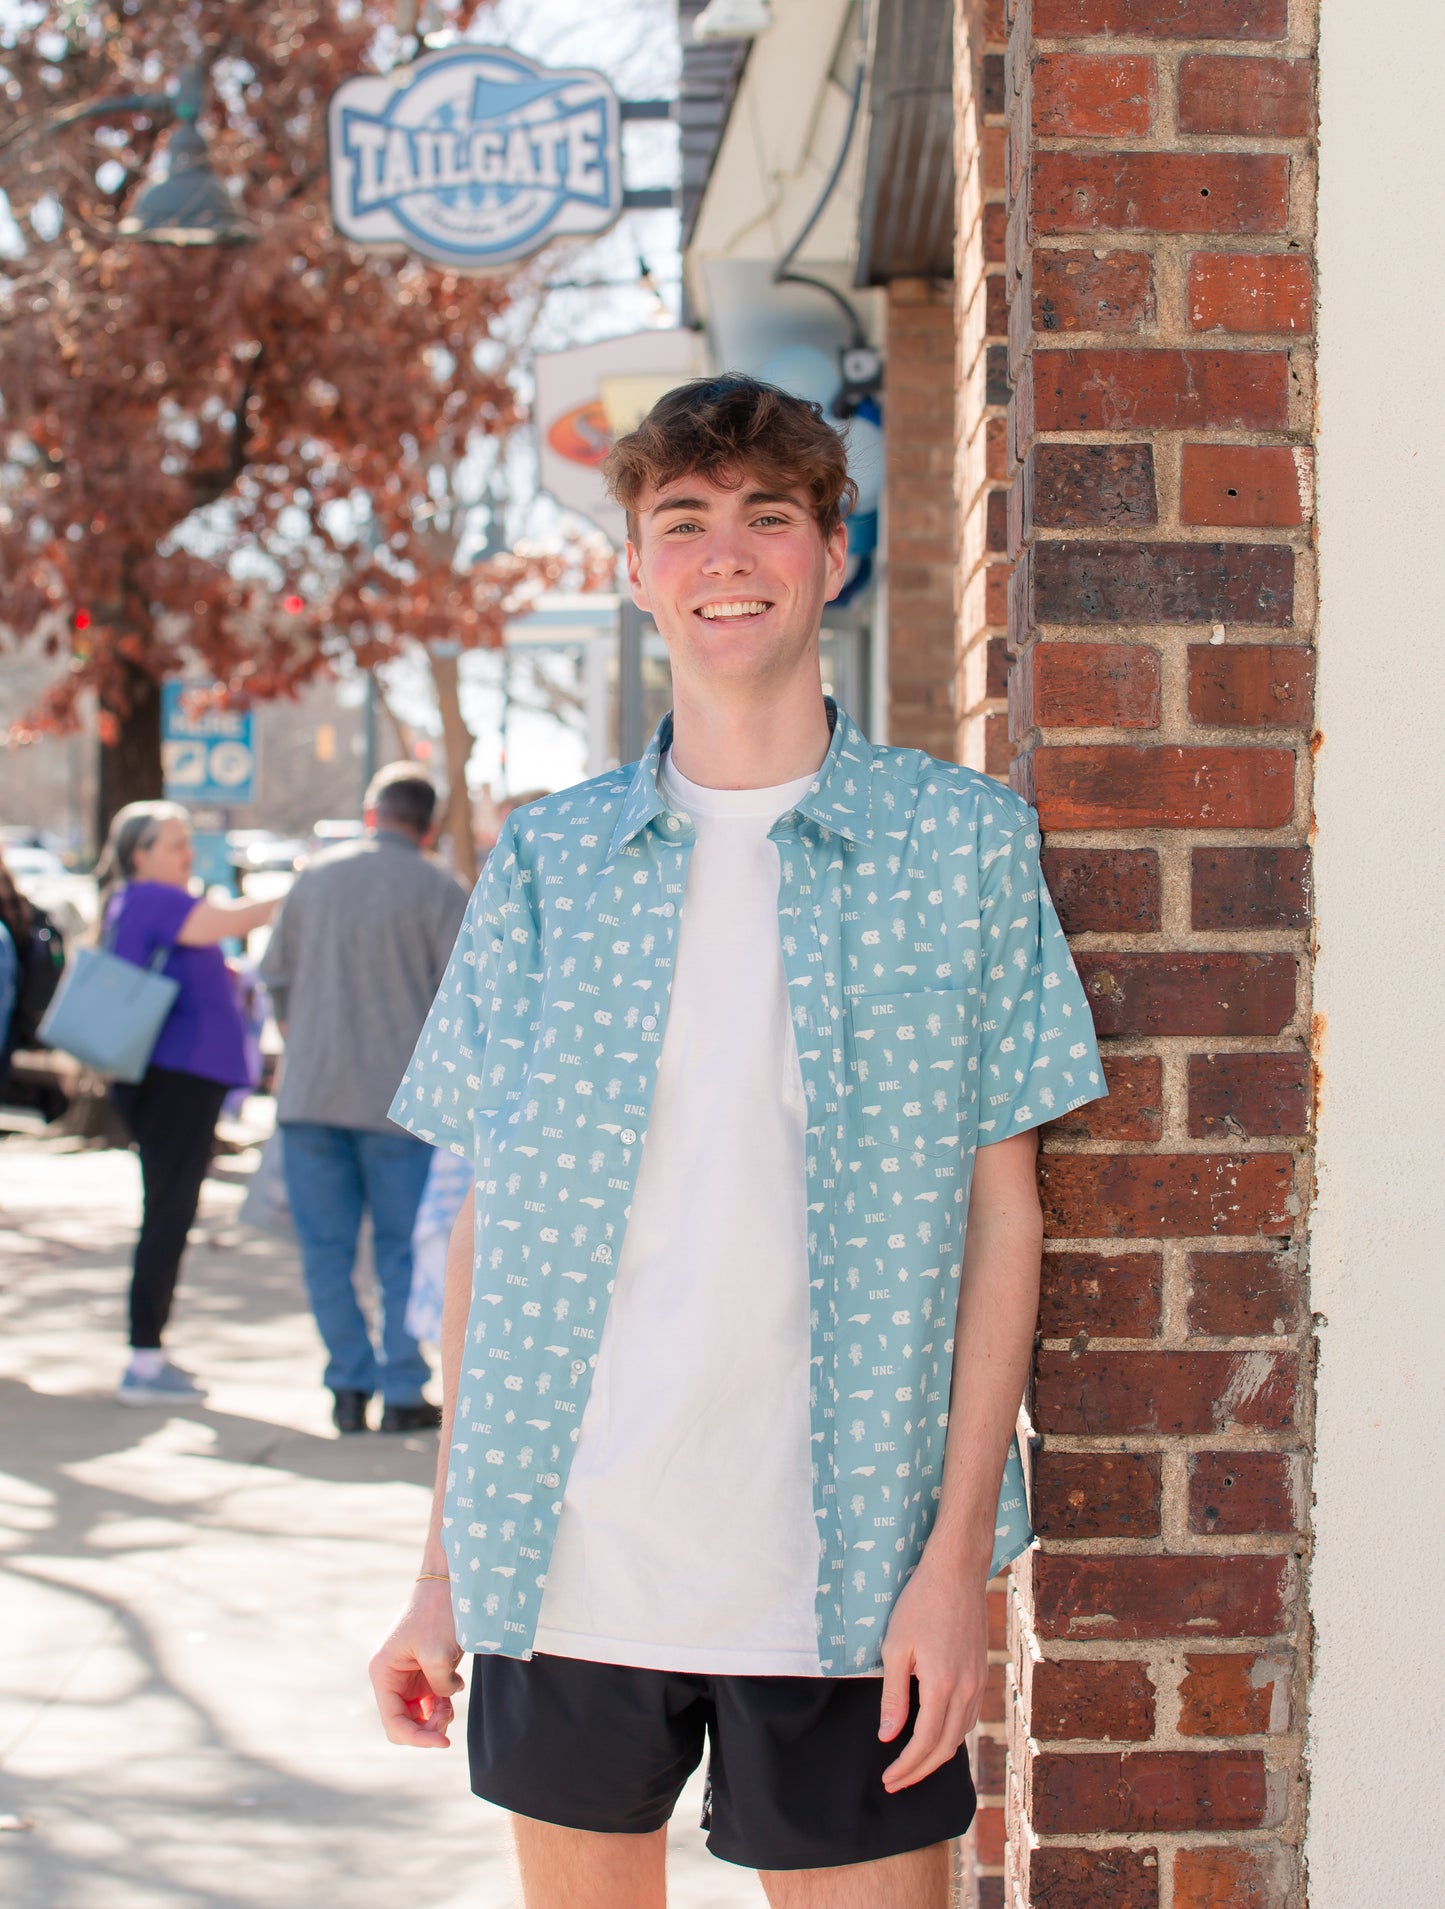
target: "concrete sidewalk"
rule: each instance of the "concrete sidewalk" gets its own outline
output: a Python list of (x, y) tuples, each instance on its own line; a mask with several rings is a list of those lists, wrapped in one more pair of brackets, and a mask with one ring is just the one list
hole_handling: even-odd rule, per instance
[[(205, 1409), (126, 1409), (112, 1399), (122, 1363), (127, 1262), (140, 1202), (134, 1157), (22, 1136), (0, 1140), (0, 1827), (0, 1901), (30, 1909), (438, 1909), (511, 1909), (517, 1900), (505, 1816), (467, 1792), (464, 1711), (449, 1754), (406, 1752), (385, 1742), (371, 1705), (365, 1662), (406, 1594), (416, 1567), (435, 1458), (435, 1436), (337, 1439), (330, 1430), (319, 1348), (290, 1249), (239, 1228), (235, 1218), (255, 1151), (223, 1159), (206, 1188), (170, 1335), (176, 1355), (212, 1388)], [(754, 1909), (765, 1900), (755, 1877), (710, 1858), (696, 1827), (702, 1784), (695, 1778), (676, 1813), (670, 1898), (677, 1909)]]

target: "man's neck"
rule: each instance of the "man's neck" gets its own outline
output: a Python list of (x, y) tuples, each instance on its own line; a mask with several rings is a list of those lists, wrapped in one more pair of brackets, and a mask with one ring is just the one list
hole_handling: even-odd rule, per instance
[(720, 698), (709, 689), (706, 693), (691, 692), (688, 685), (675, 682), (671, 759), (681, 774), (698, 786), (726, 790), (775, 787), (816, 772), (826, 757), (832, 737), (828, 715), (815, 667), (783, 692)]

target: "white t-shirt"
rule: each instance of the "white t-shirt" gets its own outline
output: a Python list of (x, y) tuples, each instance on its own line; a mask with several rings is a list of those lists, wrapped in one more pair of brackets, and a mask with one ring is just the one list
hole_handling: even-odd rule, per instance
[(533, 1648), (540, 1652), (648, 1668), (720, 1674), (819, 1675), (815, 1605), (819, 1550), (811, 1491), (810, 1345), (805, 1179), (805, 1104), (778, 934), (779, 854), (767, 831), (812, 786), (812, 776), (773, 788), (725, 792), (696, 786), (664, 762), (664, 794), (695, 826), (665, 1031), (646, 1143), (591, 1388), (567, 1485)]

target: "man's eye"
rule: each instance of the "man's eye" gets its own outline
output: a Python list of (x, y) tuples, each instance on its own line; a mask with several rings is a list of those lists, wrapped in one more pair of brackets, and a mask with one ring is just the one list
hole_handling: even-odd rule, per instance
[(756, 525), (761, 526), (781, 525), (785, 526), (790, 522), (787, 518), (775, 513), (768, 513), (754, 520)]
[(695, 522), (688, 520), (683, 520), (669, 526), (667, 534), (671, 535), (679, 532), (700, 530), (701, 526)]

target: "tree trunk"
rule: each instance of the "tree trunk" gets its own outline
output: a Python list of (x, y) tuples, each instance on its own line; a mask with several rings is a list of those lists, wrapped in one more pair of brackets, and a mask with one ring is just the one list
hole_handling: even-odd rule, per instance
[(159, 682), (147, 672), (126, 659), (119, 659), (121, 683), (114, 702), (102, 701), (102, 714), (111, 716), (119, 729), (115, 743), (100, 743), (97, 819), (97, 848), (104, 843), (115, 812), (131, 801), (160, 799), (164, 793), (161, 745), (161, 694)]
[(459, 692), (459, 650), (451, 645), (431, 644), (426, 647), (442, 722), (447, 782), (445, 814), (453, 866), (459, 879), (470, 889), (477, 878), (477, 866), (470, 794), (465, 771), (476, 743), (462, 716)]

